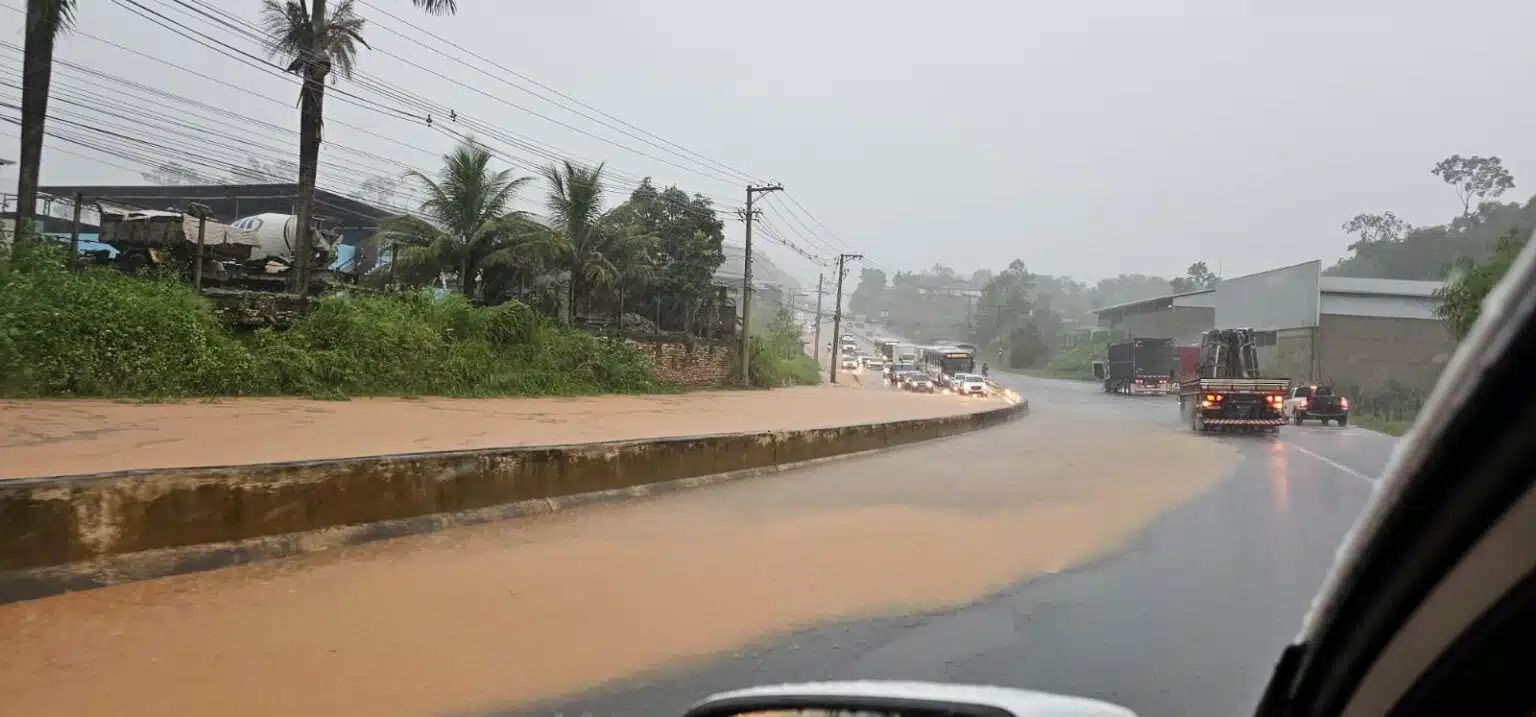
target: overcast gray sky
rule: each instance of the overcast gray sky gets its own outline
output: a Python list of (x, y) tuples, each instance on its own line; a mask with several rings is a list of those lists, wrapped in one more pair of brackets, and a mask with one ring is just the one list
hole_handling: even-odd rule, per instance
[[(1328, 264), (1345, 253), (1340, 223), (1359, 211), (1393, 210), (1415, 224), (1442, 223), (1460, 209), (1450, 191), (1428, 169), (1451, 153), (1500, 155), (1518, 182), (1508, 199), (1525, 200), (1536, 186), (1536, 100), (1529, 88), (1536, 71), (1536, 5), (1529, 2), (1253, 2), (1182, 0), (1080, 3), (785, 0), (776, 3), (461, 0), (457, 17), (427, 17), (402, 0), (368, 2), (651, 132), (757, 176), (780, 181), (849, 247), (887, 270), (923, 268), (939, 261), (965, 272), (1022, 258), (1033, 271), (1090, 280), (1119, 273), (1177, 274), (1197, 258), (1230, 276), (1321, 257)], [(690, 165), (412, 45), (384, 28), (409, 29), (365, 4), (358, 7), (372, 23), (360, 69), (473, 117), (619, 170), (740, 204), (741, 185), (702, 177), (569, 130), (386, 56), (389, 51), (502, 98), (677, 163)], [(127, 76), (292, 129), (297, 126), (293, 84), (197, 46), (106, 0), (81, 0), (78, 29), (282, 101), (264, 100), (143, 59), (78, 34), (62, 40), (57, 57)], [(326, 138), (428, 169), (453, 140), (418, 121), (388, 117), (331, 99)], [(138, 183), (135, 173), (50, 150), (43, 169), (45, 183)], [(816, 268), (771, 245), (774, 260), (799, 276), (814, 276)], [(362, 169), (322, 172), (321, 184), (350, 189)], [(205, 0), (254, 21), (257, 0)], [(0, 38), (21, 44), (20, 15), (6, 8)], [(805, 233), (769, 203), (767, 219), (790, 238)], [(15, 130), (0, 126), (0, 157), (16, 157)], [(187, 18), (171, 0), (142, 0), (145, 6)], [(341, 121), (377, 132), (413, 149), (355, 131)], [(7, 73), (16, 78), (15, 52), (5, 51)], [(99, 156), (50, 139), (49, 146)]]

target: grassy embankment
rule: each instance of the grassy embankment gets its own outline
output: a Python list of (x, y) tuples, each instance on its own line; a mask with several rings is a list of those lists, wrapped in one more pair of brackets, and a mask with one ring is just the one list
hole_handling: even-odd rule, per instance
[(1414, 419), (1391, 419), (1372, 414), (1353, 413), (1349, 417), (1351, 424), (1360, 427), (1395, 436), (1403, 436), (1414, 423)]
[(1004, 369), (1037, 377), (1075, 380), (1094, 382), (1100, 381), (1093, 376), (1092, 367), (1093, 361), (1100, 357), (1101, 346), (1090, 343), (1085, 343), (1055, 353), (1044, 366), (1024, 369)]
[(654, 378), (644, 357), (628, 346), (555, 325), (518, 302), (478, 309), (457, 295), (439, 299), (425, 293), (390, 296), (329, 296), (287, 330), (236, 334), (218, 322), (208, 302), (175, 278), (139, 278), (100, 268), (67, 268), (61, 254), (48, 249), (20, 248), (8, 268), (0, 269), (0, 397), (118, 397), (152, 399), (199, 396), (286, 395), (339, 398), (356, 395), (522, 396), (660, 392), (669, 389)]

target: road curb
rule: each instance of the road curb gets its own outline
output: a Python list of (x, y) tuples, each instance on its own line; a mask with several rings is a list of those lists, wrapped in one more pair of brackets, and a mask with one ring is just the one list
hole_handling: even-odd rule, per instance
[(581, 444), (433, 452), (237, 466), (161, 469), (0, 481), (0, 603), (150, 578), (206, 570), (501, 519), (548, 513), (588, 504), (649, 496), (786, 470), (978, 430), (1027, 414), (1028, 403), (1020, 403), (963, 415), (815, 429), (719, 434)]

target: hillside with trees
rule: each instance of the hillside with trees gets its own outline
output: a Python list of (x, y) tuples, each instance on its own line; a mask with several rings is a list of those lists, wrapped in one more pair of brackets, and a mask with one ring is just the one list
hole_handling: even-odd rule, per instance
[(1469, 262), (1482, 262), (1493, 256), (1506, 234), (1529, 234), (1536, 225), (1536, 197), (1524, 202), (1499, 202), (1498, 198), (1515, 187), (1515, 181), (1498, 157), (1452, 155), (1434, 166), (1429, 172), (1448, 184), (1462, 212), (1444, 224), (1416, 228), (1390, 211), (1359, 214), (1342, 224), (1342, 229), (1354, 239), (1347, 247), (1350, 254), (1325, 272), (1340, 276), (1426, 280), (1446, 280), (1455, 268)]

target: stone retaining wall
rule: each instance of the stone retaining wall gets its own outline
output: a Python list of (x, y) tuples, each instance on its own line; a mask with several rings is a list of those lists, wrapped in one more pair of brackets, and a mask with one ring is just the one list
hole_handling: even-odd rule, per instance
[(644, 341), (631, 338), (626, 340), (650, 359), (653, 373), (661, 380), (688, 388), (716, 387), (725, 384), (731, 373), (731, 361), (735, 353), (726, 343), (701, 341), (692, 343)]
[[(1028, 411), (1025, 403), (972, 414), (821, 429), (714, 435), (576, 445), (454, 451), (223, 467), (145, 470), (66, 477), (0, 480), (0, 601), (239, 562), (515, 514), (553, 508), (555, 500), (627, 490), (719, 474), (771, 468), (954, 435), (1007, 421)], [(312, 539), (318, 531), (370, 524), (385, 527), (350, 531), (333, 540)], [(177, 551), (196, 546), (215, 546), (217, 550)], [(454, 514), (465, 516), (461, 521), (431, 517)], [(534, 508), (498, 509), (533, 502)]]

